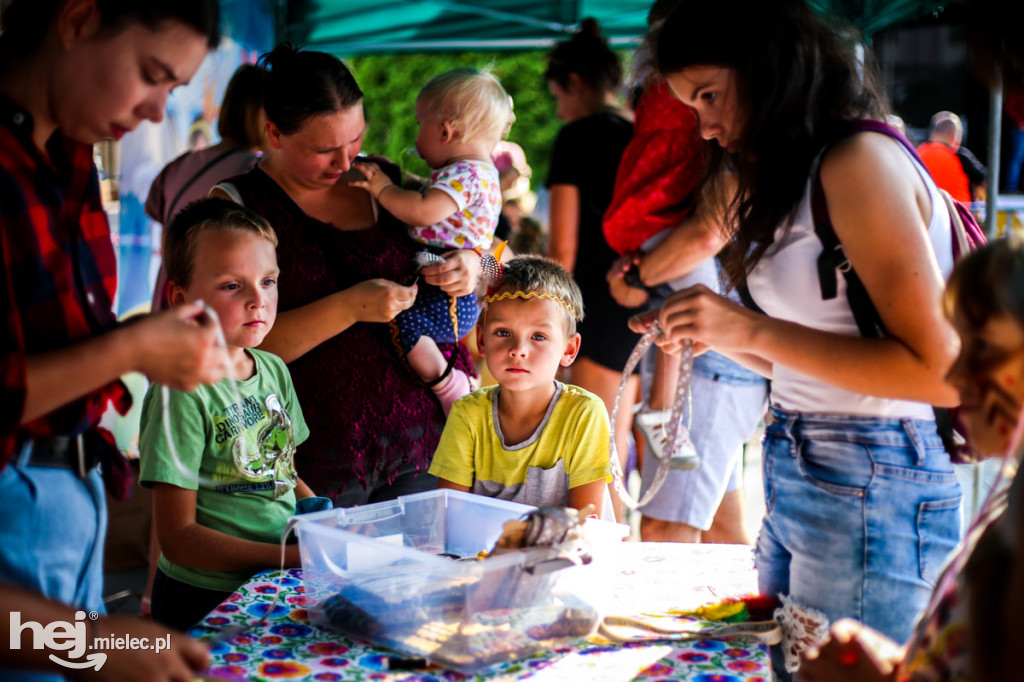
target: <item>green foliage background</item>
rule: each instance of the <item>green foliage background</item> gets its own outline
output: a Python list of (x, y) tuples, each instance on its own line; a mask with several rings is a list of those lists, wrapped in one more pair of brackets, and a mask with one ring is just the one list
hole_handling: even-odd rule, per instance
[[(516, 118), (508, 138), (522, 146), (533, 171), (531, 185), (535, 188), (542, 186), (547, 176), (548, 160), (555, 137), (562, 124), (555, 116), (555, 105), (543, 76), (546, 52), (455, 53), (373, 56), (354, 57), (346, 60), (365, 94), (364, 104), (369, 128), (362, 148), (369, 153), (379, 153), (397, 161), (402, 151), (414, 145), (417, 128), (414, 109), (415, 98), (421, 87), (433, 76), (456, 67), (489, 68), (513, 98)], [(429, 174), (429, 169), (417, 158), (408, 165), (408, 170), (424, 175)]]

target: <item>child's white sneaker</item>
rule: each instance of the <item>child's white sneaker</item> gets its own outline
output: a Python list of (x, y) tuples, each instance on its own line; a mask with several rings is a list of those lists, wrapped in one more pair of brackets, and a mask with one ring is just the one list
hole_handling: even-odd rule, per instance
[[(669, 424), (671, 417), (671, 409), (651, 410), (645, 406), (634, 418), (634, 423), (641, 435), (645, 438), (650, 452), (660, 461), (665, 460), (668, 448)], [(670, 469), (687, 470), (698, 468), (700, 462), (700, 458), (690, 437), (689, 430), (684, 424), (679, 424), (675, 452), (667, 463)]]

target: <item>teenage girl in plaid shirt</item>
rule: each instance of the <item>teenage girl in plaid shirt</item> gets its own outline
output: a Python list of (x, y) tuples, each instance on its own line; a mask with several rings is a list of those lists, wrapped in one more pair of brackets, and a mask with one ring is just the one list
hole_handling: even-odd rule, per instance
[[(104, 138), (118, 139), (144, 120), (160, 122), (169, 91), (192, 78), (207, 52), (220, 41), (216, 0), (16, 0), (4, 13), (0, 44), (0, 374), (0, 486), (6, 499), (0, 521), (0, 600), (11, 614), (0, 613), (0, 640), (10, 641), (10, 623), (16, 611), (22, 623), (76, 622), (76, 611), (102, 611), (102, 558), (106, 527), (106, 502), (97, 463), (111, 443), (96, 426), (109, 400), (124, 410), (131, 402), (118, 376), (140, 370), (152, 380), (186, 390), (220, 379), (215, 327), (197, 302), (120, 327), (111, 308), (116, 285), (116, 264), (107, 221), (101, 205), (92, 145)], [(177, 634), (170, 651), (115, 651), (93, 673), (97, 679), (189, 680), (207, 661), (203, 646)], [(60, 679), (62, 669), (49, 659), (50, 650), (33, 648), (33, 630), (22, 626), (20, 646), (0, 651), (0, 679)], [(86, 621), (89, 637), (166, 637), (164, 628), (135, 619), (112, 617)], [(83, 654), (72, 650), (56, 652), (64, 661)]]

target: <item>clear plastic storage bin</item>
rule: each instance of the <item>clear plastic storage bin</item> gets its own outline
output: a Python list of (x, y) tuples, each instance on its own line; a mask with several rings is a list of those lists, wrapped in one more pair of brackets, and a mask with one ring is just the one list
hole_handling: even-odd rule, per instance
[(598, 614), (594, 608), (572, 590), (572, 580), (555, 580), (582, 568), (571, 568), (548, 549), (522, 550), (478, 560), (477, 553), (489, 550), (500, 535), (504, 523), (531, 511), (533, 507), (450, 490), (436, 490), (360, 507), (333, 510), (305, 515), (296, 530), (299, 540), (307, 605), (314, 621), (408, 654), (421, 656), (445, 666), (471, 671), (500, 660), (517, 658), (550, 646), (555, 638), (587, 635), (597, 626)]

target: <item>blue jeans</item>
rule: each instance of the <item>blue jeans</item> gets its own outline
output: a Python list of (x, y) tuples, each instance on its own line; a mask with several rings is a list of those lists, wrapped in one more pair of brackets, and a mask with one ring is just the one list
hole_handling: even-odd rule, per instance
[[(3, 493), (5, 510), (0, 516), (0, 581), (28, 589), (50, 599), (105, 614), (102, 594), (104, 545), (107, 523), (107, 511), (103, 481), (97, 468), (83, 480), (69, 469), (23, 466), (32, 448), (29, 442), (0, 473), (0, 489)], [(13, 671), (0, 667), (0, 680), (63, 680), (61, 675)]]
[(917, 613), (925, 607), (946, 556), (959, 540), (961, 491), (951, 463), (932, 422), (907, 419), (805, 414), (784, 411), (772, 406), (774, 421), (766, 430), (763, 469), (767, 512), (757, 544), (756, 559), (761, 593), (770, 595), (789, 594), (796, 603), (820, 610), (831, 620), (852, 616), (900, 642), (907, 640)]

